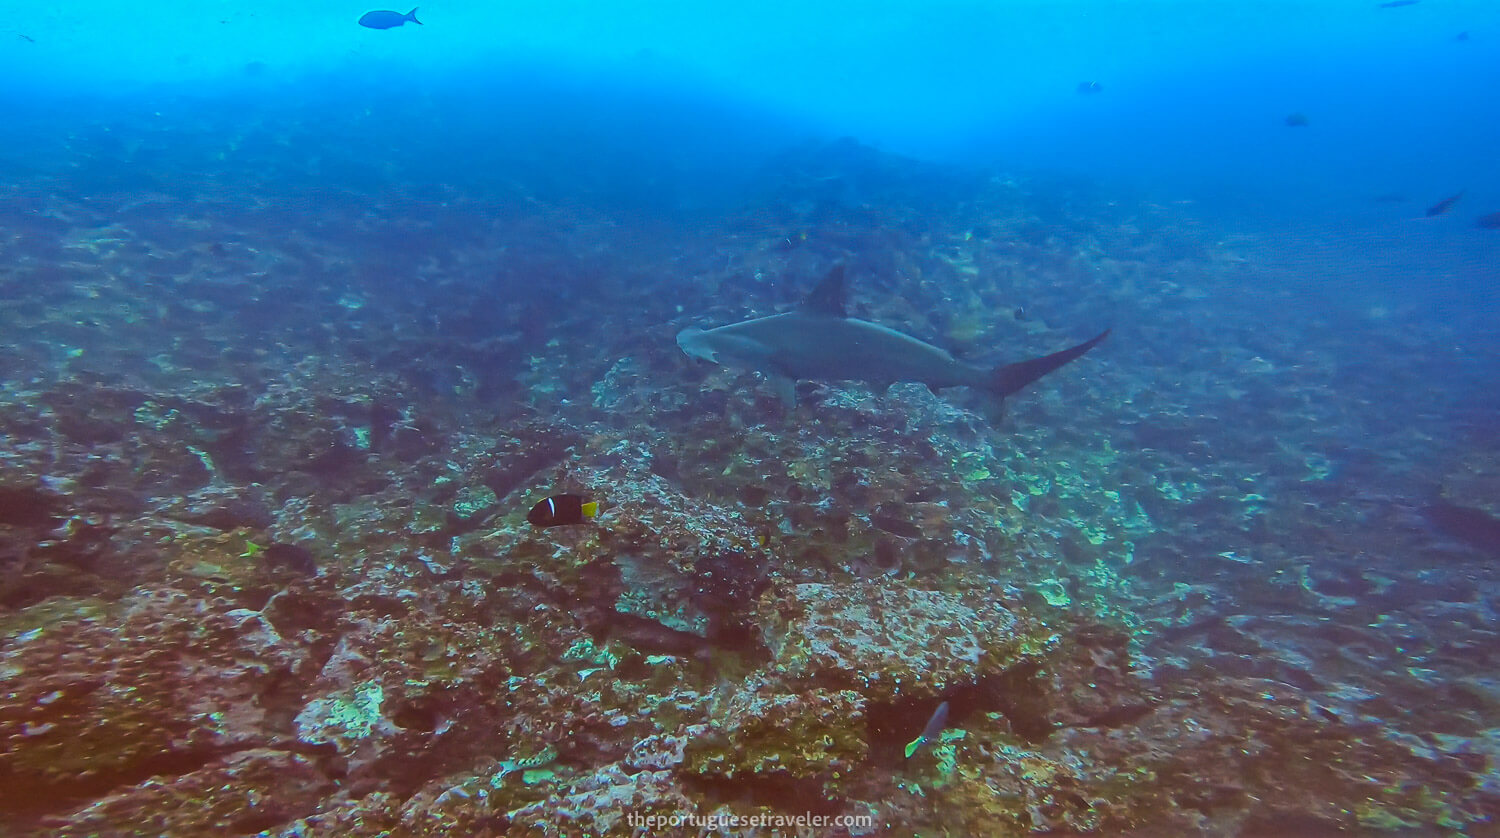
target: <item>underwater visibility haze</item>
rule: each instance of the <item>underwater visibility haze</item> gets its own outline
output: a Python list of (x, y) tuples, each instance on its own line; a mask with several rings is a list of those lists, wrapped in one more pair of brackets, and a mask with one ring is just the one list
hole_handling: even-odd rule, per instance
[(366, 5), (337, 2), (67, 2), (0, 7), (0, 399), (0, 834), (21, 836), (734, 835), (1500, 835), (1500, 183), (1500, 6), (1475, 0), (598, 3)]

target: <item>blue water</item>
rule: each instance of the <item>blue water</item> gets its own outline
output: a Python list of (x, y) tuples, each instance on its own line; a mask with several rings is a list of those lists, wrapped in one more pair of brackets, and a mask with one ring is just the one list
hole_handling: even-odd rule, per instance
[[(211, 92), (238, 87), (252, 62), (264, 73), (271, 97), (297, 99), (279, 86), (326, 75), (383, 86), (395, 77), (434, 93), (505, 78), (533, 83), (559, 77), (671, 87), (795, 120), (798, 129), (850, 135), (895, 151), (923, 155), (965, 153), (1094, 173), (1220, 177), (1241, 185), (1280, 171), (1290, 180), (1391, 188), (1390, 168), (1398, 167), (1403, 178), (1447, 179), (1494, 190), (1477, 165), (1495, 135), (1493, 109), (1495, 10), (1483, 2), (1430, 2), (1393, 10), (1351, 0), (1318, 4), (1094, 4), (1090, 3), (764, 4), (728, 9), (687, 2), (625, 7), (579, 2), (499, 10), (487, 4), (442, 4), (425, 8), (424, 25), (377, 32), (347, 25), (363, 7), (357, 4), (222, 4), (209, 10), (174, 4), (14, 4), (6, 13), (7, 43), (0, 69), (27, 83), (9, 95), (40, 100), (80, 90), (124, 96), (157, 84)], [(1316, 131), (1278, 132), (1280, 119), (1294, 110), (1309, 113)], [(1079, 81), (1098, 81), (1107, 95), (1083, 98), (1073, 95)]]
[[(1493, 237), (1476, 236), (1463, 222), (1500, 206), (1500, 177), (1491, 157), (1500, 137), (1494, 90), (1500, 82), (1500, 13), (1484, 2), (1427, 2), (1391, 9), (1350, 1), (1308, 4), (896, 3), (752, 4), (735, 9), (690, 2), (622, 6), (566, 3), (499, 9), (487, 4), (442, 4), (422, 10), (423, 25), (376, 32), (353, 25), (359, 4), (221, 4), (207, 9), (173, 4), (16, 4), (6, 13), (0, 71), (19, 81), (4, 93), (11, 115), (4, 159), (17, 168), (68, 165), (58, 138), (132, 113), (166, 131), (227, 106), (234, 117), (208, 128), (226, 137), (264, 120), (299, 120), (307, 130), (300, 148), (418, 172), (454, 145), (486, 170), (504, 164), (505, 151), (549, 145), (558, 134), (583, 133), (593, 145), (569, 154), (699, 158), (730, 173), (749, 154), (793, 139), (850, 136), (886, 151), (920, 158), (1069, 174), (1143, 190), (1160, 201), (1192, 201), (1321, 248), (1378, 253), (1396, 285), (1446, 292), (1493, 260)], [(355, 137), (318, 137), (313, 115), (327, 106), (362, 114)], [(1459, 189), (1468, 192), (1452, 216), (1432, 225), (1402, 223)], [(1492, 311), (1491, 284), (1475, 277), (1476, 304)], [(1309, 116), (1307, 128), (1287, 129), (1282, 119), (1293, 112)], [(1103, 93), (1082, 97), (1075, 89), (1086, 80), (1099, 82)], [(1383, 285), (1385, 272), (1363, 264), (1358, 271)], [(172, 142), (207, 140), (178, 130)], [(30, 112), (47, 124), (30, 134)], [(1378, 196), (1402, 196), (1401, 203), (1374, 203)]]
[[(1013, 801), (1022, 745), (1077, 772), (1026, 827), (1209, 835), (1312, 834), (1335, 827), (1477, 835), (1500, 814), (1500, 690), (1491, 682), (1500, 587), (1500, 232), (1479, 222), (1500, 209), (1500, 5), (1482, 0), (1270, 2), (432, 2), (415, 23), (382, 32), (358, 27), (362, 2), (0, 4), (0, 431), (0, 662), (53, 711), (0, 700), (0, 722), (28, 731), (0, 760), (33, 802), (0, 807), (0, 827), (44, 832), (50, 815), (84, 831), (162, 806), (146, 779), (227, 784), (215, 759), (259, 747), (318, 760), (315, 778), (264, 791), (300, 801), (250, 824), (269, 829), (334, 809), (328, 778), (406, 798), (489, 779), (475, 761), (530, 758), (553, 746), (560, 778), (504, 794), (507, 808), (551, 800), (653, 734), (747, 710), (743, 682), (806, 698), (766, 673), (755, 619), (819, 605), (756, 605), (768, 579), (869, 586), (869, 602), (971, 587), (1049, 615), (1061, 596), (1121, 634), (1055, 666), (1101, 693), (1152, 690), (1152, 721), (1133, 730), (1135, 704), (1098, 699), (1139, 752), (1108, 752), (1085, 698), (1052, 696), (1069, 737), (1031, 737), (1025, 700), (994, 700), (985, 681), (868, 699), (868, 758), (838, 764), (846, 784), (685, 779), (695, 802), (801, 811), (826, 794), (832, 811), (872, 811), (921, 834), (969, 834), (954, 820), (988, 788)], [(152, 587), (175, 589), (206, 613), (269, 609), (285, 638), (319, 663), (295, 673), (271, 653), (256, 705), (273, 709), (188, 745), (167, 735), (101, 773), (40, 737), (75, 714), (77, 740), (206, 727), (170, 715), (114, 731), (138, 705), (56, 703), (126, 676), (51, 672), (33, 639), (79, 635), (118, 657), (110, 620), (57, 615), (130, 612), (150, 632), (181, 618)], [(1112, 326), (1110, 340), (1007, 402), (845, 382), (803, 382), (786, 408), (763, 379), (683, 357), (674, 334), (788, 310), (837, 262), (849, 266), (852, 312), (989, 366), (1053, 352)], [(316, 739), (290, 720), (376, 682), (404, 704), (375, 754)], [(531, 533), (517, 516), (548, 491), (601, 492), (608, 512), (595, 530)], [(962, 781), (894, 758), (941, 699), (952, 703)], [(613, 662), (577, 653), (583, 635), (681, 665), (654, 683), (628, 660), (621, 697), (570, 698)], [(623, 579), (717, 626), (702, 637), (661, 616), (613, 625), (601, 593)], [(463, 650), (481, 676), (423, 681), (439, 654), (386, 644), (385, 619)], [(1124, 765), (1162, 779), (1160, 811), (1070, 803), (1123, 793), (1106, 773)], [(181, 568), (255, 558), (263, 543), (285, 548), (248, 583), (205, 587)], [(1297, 744), (1369, 746), (1313, 777)], [(211, 691), (224, 661), (192, 659), (181, 695)], [(1228, 751), (1173, 737), (1212, 716)], [(537, 645), (516, 651), (483, 631), (526, 625)], [(336, 640), (392, 665), (329, 663)], [(470, 741), (419, 738), (453, 721)], [(1099, 662), (1130, 651), (1134, 676)], [(537, 673), (541, 698), (506, 680)], [(203, 829), (186, 806), (175, 835)], [(503, 828), (502, 810), (465, 827)]]

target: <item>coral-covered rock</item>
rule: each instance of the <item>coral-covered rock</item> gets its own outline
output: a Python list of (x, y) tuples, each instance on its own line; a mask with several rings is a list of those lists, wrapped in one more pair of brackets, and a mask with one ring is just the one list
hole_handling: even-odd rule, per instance
[(116, 606), (83, 605), (77, 618), (24, 632), (8, 641), (0, 655), (8, 686), (0, 696), (0, 765), (14, 799), (55, 806), (66, 800), (95, 795), (160, 774), (190, 773), (229, 751), (262, 747), (279, 739), (271, 712), (288, 680), (304, 674), (309, 658), (303, 647), (282, 637), (262, 615), (168, 589), (141, 590)]
[(236, 752), (209, 766), (179, 776), (147, 780), (131, 788), (115, 791), (67, 818), (52, 818), (50, 824), (56, 836), (135, 836), (249, 834), (284, 823), (314, 810), (335, 785), (308, 757), (279, 750), (254, 749)]
[[(600, 768), (567, 786), (545, 800), (524, 807), (510, 814), (510, 835), (558, 838), (581, 835), (611, 836), (642, 834), (645, 830), (643, 826), (637, 826), (633, 819), (680, 816), (697, 812), (699, 807), (685, 794), (669, 771), (638, 770), (632, 773), (616, 762)], [(666, 830), (651, 834), (692, 835), (698, 832), (683, 830), (675, 833)]]
[(621, 613), (651, 619), (673, 629), (712, 638), (745, 613), (762, 586), (768, 558), (763, 548), (764, 540), (738, 511), (700, 499), (690, 499), (660, 476), (650, 471), (650, 454), (622, 441), (609, 452), (618, 458), (618, 465), (575, 472), (575, 477), (609, 505), (608, 515), (601, 522), (603, 544), (615, 556), (624, 587), (614, 607)]
[(366, 616), (345, 620), (339, 628), (340, 636), (320, 671), (304, 689), (304, 700), (291, 723), (297, 738), (309, 746), (330, 746), (344, 758), (350, 779), (385, 777), (408, 789), (422, 785), (429, 776), (504, 742), (502, 685), (507, 673), (507, 643), (470, 626), (462, 630), (433, 625), (416, 612), (406, 621)]
[(736, 778), (833, 781), (861, 764), (870, 750), (866, 739), (863, 697), (851, 690), (834, 691), (817, 689), (797, 694), (776, 693), (764, 687), (737, 691), (707, 730), (689, 739), (687, 746), (687, 768), (693, 772), (727, 779)]
[[(704, 640), (733, 644), (746, 635), (756, 596), (765, 586), (770, 559), (763, 535), (740, 511), (702, 498), (691, 497), (653, 470), (653, 455), (646, 447), (611, 434), (588, 439), (589, 457), (567, 463), (527, 496), (540, 498), (564, 488), (601, 503), (601, 515), (585, 527), (562, 527), (536, 532), (523, 522), (488, 535), (486, 548), (500, 552), (499, 560), (530, 574), (550, 574), (584, 608), (592, 628), (598, 631), (649, 624), (659, 628), (661, 641), (701, 647)], [(519, 521), (527, 506), (518, 503), (512, 517)]]
[(682, 735), (657, 734), (643, 738), (634, 744), (623, 763), (627, 768), (635, 770), (647, 769), (658, 770), (666, 770), (681, 764), (685, 759), (686, 748), (694, 738), (703, 734), (707, 728), (703, 724), (686, 727)]
[(285, 558), (287, 553), (301, 548), (273, 543), (242, 528), (224, 532), (208, 529), (183, 528), (160, 548), (167, 561), (164, 577), (177, 588), (233, 601), (258, 610), (274, 595), (310, 572), (306, 561), (290, 561)]
[(389, 792), (375, 791), (355, 799), (334, 799), (325, 803), (321, 810), (306, 817), (292, 821), (274, 833), (279, 838), (334, 838), (339, 835), (354, 838), (372, 838), (391, 835), (399, 825), (400, 800)]
[(312, 700), (300, 711), (294, 721), (299, 739), (310, 744), (332, 744), (347, 753), (357, 750), (362, 742), (374, 736), (385, 737), (399, 733), (400, 729), (386, 716), (390, 709), (386, 706), (384, 689), (379, 682), (366, 682), (355, 685), (352, 689), (331, 693)]
[(874, 701), (923, 698), (997, 674), (1041, 652), (1049, 642), (1033, 623), (988, 598), (989, 589), (979, 588), (962, 594), (916, 589), (896, 582), (867, 582), (783, 584), (767, 591), (760, 600), (761, 631), (774, 660), (774, 670), (795, 682), (804, 682), (830, 689), (852, 689)]
[[(195, 108), (192, 132), (163, 116), (83, 115), (65, 143), (0, 180), (0, 834), (214, 835), (261, 830), (284, 837), (789, 834), (783, 827), (684, 823), (683, 816), (871, 812), (875, 824), (817, 834), (1481, 834), (1500, 818), (1500, 691), (1495, 682), (1497, 460), (1489, 385), (1466, 316), (1433, 321), (1411, 306), (1284, 316), (1306, 290), (1258, 267), (1269, 248), (1176, 204), (1135, 202), (1108, 189), (918, 164), (848, 141), (797, 148), (755, 172), (753, 195), (699, 176), (692, 154), (653, 170), (652, 154), (535, 154), (508, 144), (484, 178), (443, 161), (370, 173), (382, 139), (359, 101), (301, 125), (297, 105), (259, 126), (235, 108)], [(1043, 356), (1116, 319), (1115, 341), (998, 407), (981, 392), (803, 380), (791, 411), (756, 374), (687, 358), (673, 333), (788, 310), (836, 260), (848, 266), (852, 312), (984, 364)], [(533, 502), (574, 491), (603, 503), (597, 520), (539, 531), (524, 520)], [(288, 156), (313, 134), (369, 138)], [(944, 701), (949, 726), (902, 754)], [(425, 96), (398, 98), (423, 125), (441, 102)], [(1428, 410), (1387, 411), (1393, 392)]]
[(1155, 699), (1149, 693), (1149, 681), (1134, 668), (1128, 648), (1129, 635), (1118, 629), (1079, 621), (1060, 641), (1048, 656), (1043, 678), (1046, 682), (1046, 696), (1033, 708), (1039, 721), (1044, 719), (1048, 728), (1070, 726), (1113, 728), (1126, 724), (1149, 712)]

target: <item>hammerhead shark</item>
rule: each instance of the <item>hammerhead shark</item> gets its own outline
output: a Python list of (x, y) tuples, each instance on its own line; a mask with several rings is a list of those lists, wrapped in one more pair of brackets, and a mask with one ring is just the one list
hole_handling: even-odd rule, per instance
[(785, 405), (795, 406), (795, 385), (798, 380), (858, 380), (883, 388), (897, 382), (921, 382), (933, 390), (961, 386), (979, 388), (1001, 401), (1042, 377), (1083, 355), (1110, 335), (1107, 329), (1086, 342), (1052, 354), (988, 369), (964, 363), (945, 350), (879, 324), (850, 317), (846, 314), (844, 267), (837, 264), (796, 310), (709, 329), (686, 328), (677, 335), (678, 346), (689, 356), (719, 364), (758, 371), (768, 376)]

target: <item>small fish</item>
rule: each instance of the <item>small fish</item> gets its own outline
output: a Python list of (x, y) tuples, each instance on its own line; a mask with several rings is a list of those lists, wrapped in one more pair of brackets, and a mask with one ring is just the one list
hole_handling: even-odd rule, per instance
[(599, 512), (599, 504), (595, 501), (586, 501), (582, 496), (573, 494), (559, 494), (544, 499), (536, 504), (527, 515), (528, 522), (539, 528), (580, 524), (597, 516)]
[(1415, 5), (1417, 4), (1419, 0), (1388, 0), (1388, 2), (1383, 2), (1379, 4), (1379, 8), (1394, 8)]
[(1500, 230), (1500, 211), (1496, 211), (1479, 217), (1475, 222), (1475, 226), (1482, 229)]
[(423, 25), (415, 16), (417, 8), (413, 8), (409, 13), (403, 14), (393, 11), (385, 10), (369, 11), (358, 20), (359, 25), (369, 28), (382, 30), (397, 27), (409, 22)]
[(1310, 123), (1309, 118), (1303, 113), (1298, 112), (1288, 115), (1284, 120), (1284, 124), (1288, 127), (1307, 127)]
[(1468, 31), (1461, 31), (1456, 35), (1454, 40), (1460, 42), (1465, 42), (1469, 40), (1470, 36)]
[(17, 37), (26, 41), (26, 42), (35, 44), (36, 43), (35, 39), (25, 34), (17, 33)]
[(1452, 208), (1452, 206), (1464, 196), (1466, 189), (1461, 191), (1438, 202), (1427, 209), (1425, 214), (1429, 218), (1444, 214)]
[(928, 722), (921, 735), (914, 740), (905, 747), (905, 755), (908, 760), (923, 747), (935, 741), (946, 727), (948, 718), (949, 706), (948, 702), (944, 701), (938, 707)]
[(1096, 81), (1080, 82), (1077, 86), (1077, 92), (1081, 95), (1092, 95), (1102, 92), (1102, 85)]

